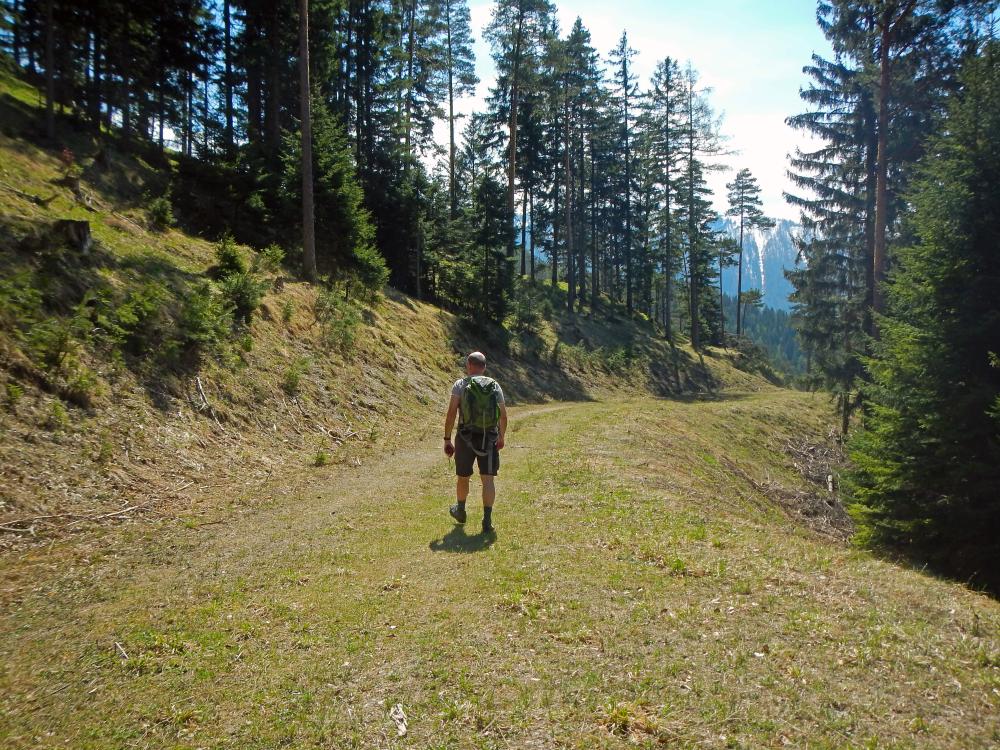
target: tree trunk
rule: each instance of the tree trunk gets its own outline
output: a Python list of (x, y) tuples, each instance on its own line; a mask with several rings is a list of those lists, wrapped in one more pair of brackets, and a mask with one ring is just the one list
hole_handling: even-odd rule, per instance
[(530, 254), (530, 280), (533, 285), (535, 281), (535, 226), (534, 217), (535, 219), (533, 200), (533, 192), (529, 192), (530, 212)]
[(302, 180), (303, 238), (303, 263), (306, 276), (310, 281), (315, 281), (317, 276), (313, 197), (313, 178), (311, 120), (311, 97), (309, 59), (309, 0), (299, 0), (300, 27), (299, 31), (300, 41), (299, 69), (300, 87)]
[(164, 89), (167, 82), (160, 80), (158, 87), (157, 95), (158, 101), (158, 142), (160, 150), (163, 151), (165, 144), (164, 138), (165, 128), (165, 104)]
[(54, 0), (47, 0), (45, 7), (46, 28), (45, 33), (45, 63), (46, 103), (46, 117), (45, 121), (46, 137), (52, 141), (55, 137), (54, 98), (55, 90), (54, 63), (54, 38), (55, 34), (53, 16)]
[(13, 11), (14, 21), (12, 25), (12, 55), (15, 67), (20, 67), (21, 53), (21, 26), (23, 22), (20, 15), (21, 5), (20, 0), (15, 0), (13, 4)]
[(131, 137), (131, 101), (130, 80), (128, 74), (123, 74), (122, 79), (121, 110), (121, 116), (122, 124), (121, 131), (123, 144), (127, 146)]
[(194, 89), (194, 82), (192, 74), (189, 71), (186, 76), (185, 105), (185, 146), (184, 153), (188, 158), (192, 157), (194, 136), (194, 103), (193, 99)]
[(102, 79), (102, 71), (101, 62), (103, 51), (100, 29), (100, 18), (95, 14), (93, 18), (94, 27), (92, 48), (93, 52), (93, 70), (91, 78), (91, 90), (88, 102), (88, 116), (95, 130), (100, 133)]
[(559, 192), (559, 182), (558, 167), (554, 165), (553, 190), (553, 205), (552, 222), (553, 234), (551, 255), (550, 259), (551, 267), (551, 286), (556, 289), (558, 282), (558, 271), (559, 221), (559, 209), (560, 205)]
[(521, 231), (520, 254), (520, 274), (523, 278), (526, 272), (526, 248), (527, 216), (528, 190), (526, 184), (522, 191)]
[(591, 230), (590, 234), (591, 256), (591, 310), (596, 309), (599, 303), (600, 283), (598, 250), (596, 222), (595, 163), (594, 140), (592, 127), (589, 133), (589, 139), (591, 155), (591, 166), (589, 176), (590, 180), (590, 210)]
[(697, 351), (700, 347), (699, 294), (698, 259), (697, 255), (700, 251), (698, 244), (696, 210), (694, 191), (694, 144), (693, 83), (688, 89), (688, 227), (688, 270), (691, 341), (692, 347)]
[(509, 141), (507, 173), (508, 184), (507, 189), (507, 224), (509, 228), (508, 232), (507, 253), (508, 257), (514, 257), (514, 231), (513, 226), (514, 210), (516, 163), (517, 121), (519, 85), (519, 73), (524, 21), (524, 11), (520, 10), (512, 60), (511, 91), (509, 121)]
[(248, 141), (253, 145), (259, 145), (262, 141), (262, 79), (260, 63), (260, 49), (262, 42), (260, 10), (255, 8), (252, 12), (248, 6), (244, 21), (244, 47), (248, 49), (246, 68), (247, 135)]
[(234, 117), (232, 63), (232, 45), (231, 22), (230, 0), (224, 0), (224, 53), (225, 79), (224, 83), (225, 103), (225, 132), (224, 136), (227, 153), (232, 150), (234, 143), (234, 132), (233, 123)]
[(203, 147), (206, 157), (209, 152), (209, 130), (210, 110), (209, 95), (210, 73), (209, 67), (206, 61), (204, 72), (203, 103)]
[[(568, 286), (567, 307), (569, 312), (573, 312), (575, 303), (576, 283), (576, 266), (573, 242), (572, 208), (573, 198), (573, 192), (571, 164), (570, 121), (568, 101), (568, 94), (564, 94), (564, 152), (565, 218), (567, 270), (567, 280)], [(564, 84), (567, 88), (569, 84)]]
[(408, 159), (404, 165), (404, 170), (408, 171), (411, 157), (413, 93), (414, 85), (415, 31), (416, 0), (410, 0), (407, 51), (407, 83), (405, 103), (405, 152)]
[(724, 260), (724, 246), (720, 246), (719, 255), (719, 272), (720, 316), (720, 341), (722, 346), (725, 347), (725, 324), (724, 303), (723, 274), (722, 272)]
[(740, 211), (739, 248), (738, 261), (738, 284), (736, 300), (737, 301), (736, 310), (737, 314), (736, 325), (736, 334), (738, 340), (741, 337), (742, 327), (741, 302), (742, 284), (742, 264), (744, 237), (744, 215), (743, 206), (741, 202)]
[[(891, 40), (891, 29), (887, 10), (883, 22), (880, 45), (878, 99), (876, 187), (872, 284), (872, 308), (875, 313), (881, 313), (884, 309), (884, 298), (883, 285), (886, 267), (887, 223), (887, 171), (888, 125), (889, 121), (888, 100), (890, 81), (890, 70), (889, 47)], [(872, 330), (874, 335), (878, 337), (878, 327), (873, 317)]]
[(626, 291), (626, 304), (627, 312), (631, 317), (633, 310), (633, 297), (632, 280), (633, 270), (631, 224), (631, 173), (629, 119), (628, 76), (628, 56), (626, 47), (626, 52), (623, 56), (623, 69), (624, 119), (625, 131), (624, 136), (625, 180), (625, 201), (626, 223), (625, 235)]
[(578, 191), (576, 218), (578, 231), (573, 236), (578, 249), (577, 254), (577, 292), (578, 308), (582, 312), (587, 290), (586, 269), (587, 251), (584, 239), (586, 223), (585, 202), (586, 171), (585, 156), (585, 145), (583, 123), (583, 116), (578, 105), (577, 110), (577, 118), (578, 126), (576, 131), (577, 143), (577, 170), (578, 178), (576, 182)]
[(446, 0), (445, 6), (446, 18), (448, 90), (449, 116), (449, 191), (450, 217), (453, 221), (457, 216), (456, 160), (454, 100), (454, 73), (453, 50), (451, 27), (451, 0)]
[(274, 5), (268, 20), (267, 36), (268, 56), (267, 54), (266, 85), (265, 126), (266, 142), (276, 155), (280, 146), (281, 126), (280, 118), (281, 106), (281, 86), (280, 69), (282, 62), (282, 52), (280, 34), (279, 5)]

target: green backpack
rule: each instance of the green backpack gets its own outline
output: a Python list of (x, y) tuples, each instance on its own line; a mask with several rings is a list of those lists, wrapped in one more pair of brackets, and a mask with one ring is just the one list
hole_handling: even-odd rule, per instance
[(500, 410), (497, 394), (499, 387), (496, 381), (486, 375), (476, 375), (465, 378), (466, 386), (462, 393), (460, 405), (460, 427), (477, 432), (485, 433), (493, 431), (498, 427), (500, 418)]

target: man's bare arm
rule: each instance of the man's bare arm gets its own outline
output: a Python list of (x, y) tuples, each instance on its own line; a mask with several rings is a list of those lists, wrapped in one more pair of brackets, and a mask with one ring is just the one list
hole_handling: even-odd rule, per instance
[(507, 428), (507, 424), (508, 420), (506, 407), (505, 404), (500, 404), (500, 409), (499, 434), (497, 445), (497, 449), (503, 449), (505, 442), (505, 435)]
[(445, 438), (450, 439), (451, 437), (460, 403), (460, 397), (452, 394), (447, 411), (445, 423)]

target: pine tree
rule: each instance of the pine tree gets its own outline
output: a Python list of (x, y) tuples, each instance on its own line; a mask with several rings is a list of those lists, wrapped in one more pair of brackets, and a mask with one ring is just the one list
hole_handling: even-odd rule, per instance
[(717, 121), (703, 91), (698, 88), (698, 75), (689, 63), (683, 77), (683, 122), (682, 167), (678, 187), (682, 197), (678, 213), (684, 229), (687, 267), (687, 289), (691, 344), (697, 350), (704, 344), (704, 329), (709, 328), (709, 338), (719, 339), (722, 331), (712, 331), (722, 314), (711, 314), (715, 304), (715, 295), (711, 294), (713, 267), (719, 237), (712, 227), (716, 216), (711, 203), (711, 194), (705, 179), (706, 159), (718, 153), (720, 148)]
[(624, 165), (624, 172), (620, 193), (623, 203), (622, 208), (623, 230), (622, 238), (625, 275), (626, 311), (631, 315), (633, 311), (634, 269), (634, 254), (632, 224), (632, 198), (633, 186), (631, 141), (632, 137), (633, 113), (638, 99), (637, 79), (632, 69), (632, 59), (636, 53), (628, 44), (627, 35), (624, 31), (618, 44), (610, 53), (610, 68), (612, 80), (612, 100), (615, 106), (619, 131), (619, 146)]
[(982, 54), (967, 63), (961, 93), (954, 98), (940, 135), (931, 141), (912, 197), (917, 243), (898, 249), (897, 264), (887, 283), (887, 314), (879, 320), (881, 337), (868, 364), (872, 383), (864, 389), (872, 406), (862, 432), (856, 434), (851, 444), (853, 510), (870, 542), (888, 542), (929, 558), (949, 572), (997, 589), (1000, 581), (995, 564), (1000, 536), (1000, 421), (996, 406), (1000, 395), (1000, 370), (995, 367), (1000, 345), (999, 277), (996, 260), (996, 238), (1000, 233), (1000, 46), (991, 41)]
[(655, 222), (655, 230), (659, 240), (660, 283), (662, 287), (661, 320), (665, 337), (672, 340), (672, 319), (673, 293), (679, 232), (675, 226), (677, 209), (679, 204), (678, 181), (682, 155), (684, 98), (681, 83), (681, 72), (677, 61), (668, 57), (658, 64), (650, 82), (650, 89), (643, 123), (649, 131), (652, 164), (657, 173), (657, 185), (659, 192)]
[[(738, 217), (739, 222), (737, 290), (737, 298), (742, 299), (742, 281), (744, 233), (755, 228), (762, 229), (772, 228), (775, 224), (773, 220), (765, 216), (761, 209), (760, 188), (756, 180), (748, 169), (744, 168), (738, 171), (733, 181), (727, 184), (729, 208), (726, 212), (727, 216)], [(736, 336), (741, 336), (741, 306), (737, 306)]]
[(455, 121), (454, 103), (455, 97), (473, 93), (478, 82), (475, 72), (469, 9), (466, 0), (443, 0), (443, 20), (445, 29), (446, 53), (445, 63), (447, 71), (449, 142), (449, 189), (451, 218), (455, 220), (457, 213), (457, 190), (455, 174), (456, 160)]
[(514, 253), (515, 231), (514, 226), (517, 165), (517, 139), (519, 103), (525, 82), (534, 66), (540, 40), (548, 18), (553, 9), (548, 0), (496, 0), (491, 21), (484, 32), (487, 40), (491, 43), (493, 56), (498, 72), (498, 85), (502, 90), (502, 99), (506, 105), (508, 134), (506, 204), (508, 216), (508, 226), (507, 255), (513, 257)]

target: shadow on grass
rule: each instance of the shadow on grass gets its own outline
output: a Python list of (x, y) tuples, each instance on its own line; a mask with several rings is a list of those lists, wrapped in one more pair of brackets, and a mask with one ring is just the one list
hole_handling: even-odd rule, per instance
[(483, 551), (492, 546), (496, 540), (496, 534), (480, 534), (471, 535), (467, 534), (463, 525), (456, 524), (451, 531), (441, 538), (430, 542), (429, 547), (431, 551), (440, 552), (470, 553)]

